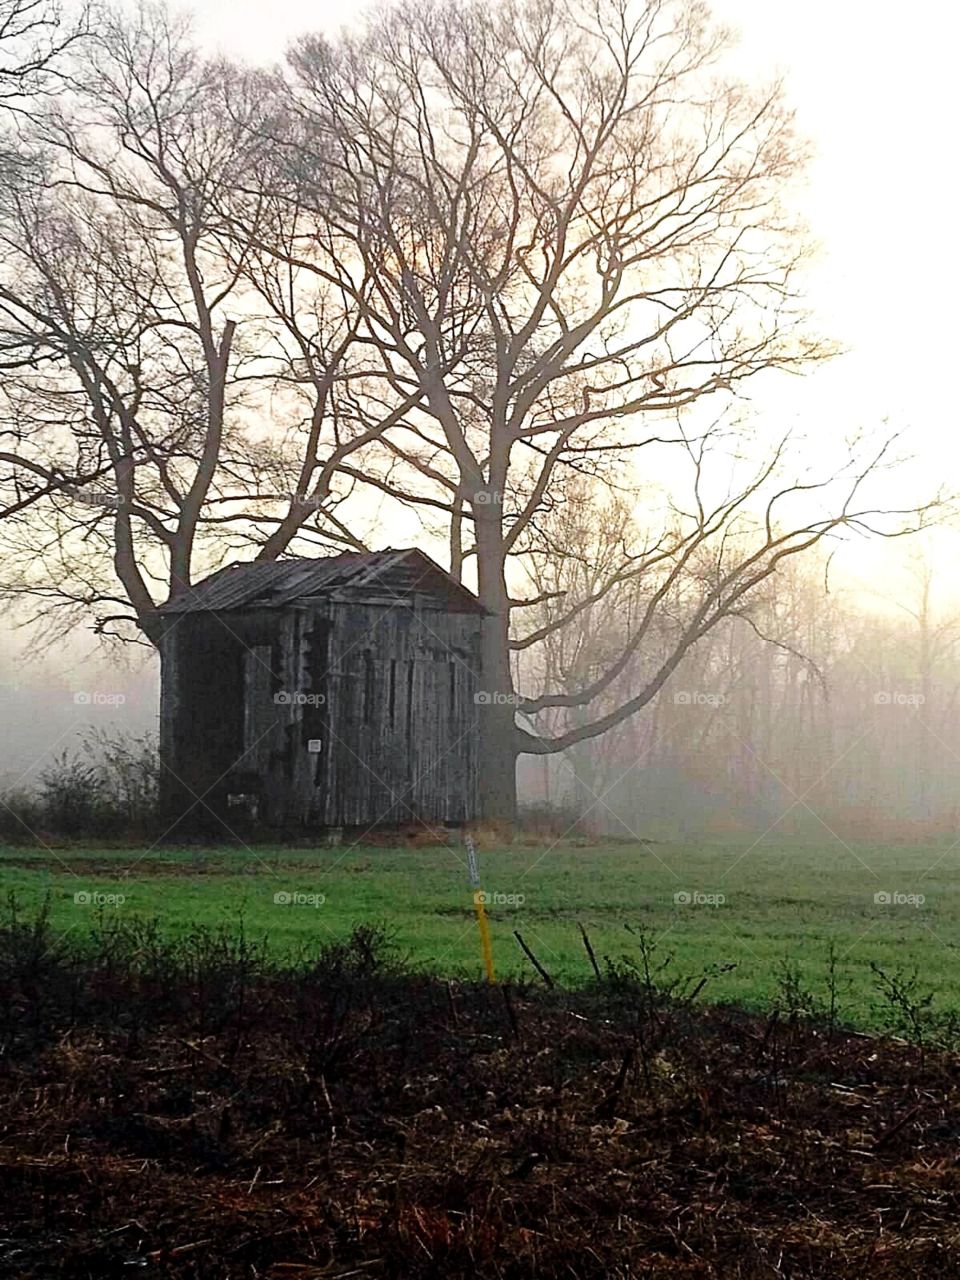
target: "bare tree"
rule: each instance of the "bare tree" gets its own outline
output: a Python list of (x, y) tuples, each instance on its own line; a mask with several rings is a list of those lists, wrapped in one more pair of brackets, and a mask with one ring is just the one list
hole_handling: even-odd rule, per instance
[[(716, 459), (717, 430), (700, 429), (702, 402), (729, 399), (745, 382), (771, 370), (799, 371), (831, 353), (809, 330), (794, 282), (806, 245), (782, 198), (805, 158), (776, 86), (757, 92), (720, 78), (718, 66), (728, 39), (699, 3), (617, 0), (515, 0), (504, 5), (400, 5), (361, 37), (303, 41), (295, 52), (291, 101), (301, 164), (312, 155), (313, 206), (342, 281), (363, 280), (357, 299), (371, 362), (359, 394), (378, 407), (419, 399), (361, 480), (406, 503), (430, 502), (448, 514), (453, 572), (475, 568), (480, 598), (489, 612), (483, 660), (491, 699), (482, 713), (485, 808), (490, 817), (512, 815), (516, 752), (557, 752), (608, 730), (650, 702), (693, 643), (742, 604), (786, 557), (806, 550), (838, 525), (870, 521), (857, 496), (876, 458), (856, 460), (833, 512), (793, 524), (790, 496), (827, 485), (832, 476), (783, 478), (786, 444), (775, 442), (753, 476), (711, 505), (705, 468)], [(591, 603), (628, 577), (650, 583), (649, 601), (616, 655), (580, 687), (524, 700), (530, 715), (555, 707), (590, 708), (616, 684), (665, 609), (678, 609), (675, 647), (646, 683), (604, 714), (588, 714), (555, 738), (516, 727), (510, 646), (527, 648), (577, 617), (582, 601), (529, 631), (510, 624), (528, 602), (511, 596), (512, 565), (542, 551), (537, 521), (579, 475), (630, 488), (641, 469), (671, 473), (670, 450), (693, 467), (692, 502), (650, 544), (630, 550)]]
[(155, 9), (135, 17), (107, 16), (69, 69), (69, 89), (55, 102), (37, 101), (12, 180), (0, 200), (0, 358), (6, 374), (0, 396), (5, 540), (20, 571), (4, 583), (8, 597), (28, 597), (69, 623), (93, 610), (101, 633), (157, 640), (154, 607), (233, 553), (279, 555), (295, 537), (326, 548), (362, 545), (336, 515), (345, 494), (326, 485), (324, 502), (311, 501), (312, 476), (327, 463), (327, 448), (344, 458), (357, 447), (350, 423), (335, 423), (330, 390), (347, 357), (355, 326), (347, 306), (311, 276), (304, 291), (285, 267), (283, 308), (264, 304), (281, 285), (261, 252), (234, 237), (238, 210), (264, 243), (283, 238), (278, 205), (254, 189), (266, 166), (264, 115), (271, 97), (263, 78), (204, 60), (192, 45), (187, 27)]
[[(816, 471), (789, 448), (723, 413), (741, 388), (772, 371), (798, 372), (832, 353), (810, 329), (795, 283), (807, 246), (784, 198), (805, 157), (776, 87), (757, 92), (721, 77), (726, 37), (700, 4), (673, 0), (511, 0), (496, 8), (473, 1), (389, 9), (365, 35), (301, 42), (285, 80), (203, 60), (184, 26), (151, 9), (132, 19), (106, 15), (69, 68), (68, 90), (56, 102), (36, 98), (0, 202), (0, 458), (4, 540), (20, 570), (5, 589), (71, 621), (93, 611), (100, 632), (158, 640), (155, 606), (234, 553), (271, 559), (293, 548), (361, 546), (355, 519), (362, 498), (409, 507), (446, 533), (453, 573), (473, 579), (487, 611), (482, 656), (489, 699), (480, 710), (485, 814), (512, 817), (517, 753), (553, 754), (610, 732), (652, 701), (688, 653), (723, 620), (743, 614), (781, 566), (842, 527), (876, 528), (879, 515), (863, 489), (889, 456), (887, 443)], [(646, 509), (594, 566), (523, 594), (551, 549), (550, 517), (586, 483)], [(517, 693), (511, 656), (550, 646), (590, 618), (604, 631), (594, 662), (564, 662), (559, 684)]]
[(59, 76), (64, 54), (90, 34), (90, 12), (86, 6), (77, 6), (68, 16), (55, 0), (0, 0), (0, 108), (15, 115), (24, 112), (39, 95), (56, 91), (61, 82)]

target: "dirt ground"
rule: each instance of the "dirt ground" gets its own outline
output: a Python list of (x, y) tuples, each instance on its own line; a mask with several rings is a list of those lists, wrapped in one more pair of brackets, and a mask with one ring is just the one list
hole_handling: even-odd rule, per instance
[(763, 1018), (728, 1009), (697, 1009), (656, 989), (647, 976), (614, 975), (581, 994), (449, 984), (393, 972), (369, 936), (328, 952), (302, 973), (263, 971), (253, 950), (206, 936), (173, 953), (155, 936), (104, 944), (93, 957), (52, 944), (41, 929), (22, 925), (0, 941), (0, 1273), (14, 1277), (298, 1277), (791, 1277), (945, 1277), (960, 1275), (960, 1063), (953, 1057), (807, 1023), (782, 1011)]

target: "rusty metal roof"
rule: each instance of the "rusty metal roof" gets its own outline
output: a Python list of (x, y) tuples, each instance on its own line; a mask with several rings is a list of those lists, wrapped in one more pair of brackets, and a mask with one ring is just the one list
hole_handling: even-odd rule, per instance
[(158, 609), (160, 615), (256, 608), (278, 608), (308, 597), (337, 594), (341, 590), (358, 600), (365, 592), (398, 600), (413, 593), (438, 598), (450, 612), (486, 613), (476, 596), (418, 549), (358, 553), (346, 552), (336, 556), (316, 558), (293, 558), (279, 561), (235, 563), (219, 570)]

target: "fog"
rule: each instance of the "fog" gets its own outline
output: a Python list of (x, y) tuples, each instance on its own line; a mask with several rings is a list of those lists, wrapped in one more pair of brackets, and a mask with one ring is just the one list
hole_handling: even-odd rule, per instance
[[(842, 553), (781, 576), (750, 623), (733, 620), (699, 643), (649, 709), (613, 731), (555, 757), (520, 757), (520, 792), (528, 806), (564, 808), (569, 821), (588, 833), (653, 840), (699, 836), (750, 838), (797, 836), (828, 842), (889, 839), (920, 840), (956, 835), (960, 824), (960, 607), (954, 578), (943, 571), (957, 535), (941, 529), (934, 536), (874, 547), (872, 557), (852, 556), (869, 574), (851, 573)], [(617, 620), (608, 613), (583, 619), (580, 647), (568, 669), (572, 681), (602, 658)], [(638, 669), (656, 662), (656, 652), (648, 652), (634, 664)]]
[(140, 649), (134, 654), (115, 648), (105, 649), (92, 637), (76, 634), (45, 649), (39, 648), (43, 630), (36, 627), (11, 628), (7, 623), (0, 657), (0, 786), (5, 791), (34, 788), (41, 776), (64, 752), (75, 758), (87, 755), (90, 730), (103, 730), (112, 736), (123, 735), (136, 737), (156, 733), (159, 705), (159, 662), (153, 653)]
[[(554, 757), (521, 756), (518, 768), (519, 803), (532, 812), (550, 810), (581, 831), (629, 839), (803, 837), (822, 840), (923, 839), (955, 834), (960, 820), (960, 604), (954, 578), (930, 567), (948, 562), (958, 536), (944, 529), (893, 544), (838, 549), (830, 565), (823, 559), (779, 580), (752, 626), (734, 621), (702, 641), (647, 711), (610, 733)], [(119, 737), (155, 735), (159, 705), (159, 663), (151, 651), (104, 644), (80, 631), (46, 648), (41, 627), (8, 625), (0, 665), (0, 776), (4, 790), (31, 789), (62, 753), (81, 759), (88, 755), (91, 730)], [(580, 670), (600, 658), (611, 617), (587, 615), (581, 627)], [(520, 664), (519, 673), (535, 685), (536, 672)]]
[[(8, 434), (24, 448), (11, 462), (6, 582), (14, 600), (31, 593), (69, 608), (70, 632), (5, 614), (0, 647), (0, 777), (6, 790), (33, 786), (58, 755), (88, 753), (91, 730), (134, 737), (157, 731), (159, 662), (147, 647), (97, 639), (90, 620), (98, 611), (129, 640), (179, 584), (265, 547), (273, 555), (326, 553), (347, 528), (345, 545), (421, 547), (480, 592), (481, 526), (496, 505), (498, 581), (491, 611), (505, 614), (514, 638), (541, 625), (545, 644), (498, 657), (500, 693), (545, 703), (523, 721), (532, 735), (583, 739), (554, 757), (519, 754), (520, 804), (558, 809), (596, 832), (642, 836), (826, 830), (847, 836), (952, 831), (960, 733), (956, 733), (958, 602), (951, 576), (957, 548), (950, 503), (926, 507), (951, 469), (955, 434), (935, 372), (953, 359), (956, 260), (937, 235), (903, 236), (920, 189), (934, 207), (949, 207), (949, 77), (953, 18), (921, 4), (906, 29), (855, 6), (816, 5), (799, 15), (746, 0), (717, 0), (716, 19), (743, 32), (725, 65), (752, 87), (782, 76), (786, 94), (755, 141), (758, 189), (721, 218), (730, 263), (743, 235), (768, 272), (744, 268), (723, 286), (738, 303), (721, 317), (679, 230), (664, 250), (657, 284), (681, 272), (684, 298), (703, 297), (692, 350), (714, 338), (709, 360), (678, 358), (656, 323), (643, 339), (644, 309), (612, 313), (605, 266), (591, 261), (593, 230), (581, 231), (581, 263), (568, 280), (540, 281), (544, 314), (568, 333), (593, 285), (597, 336), (622, 325), (619, 350), (567, 352), (504, 447), (488, 370), (469, 347), (450, 366), (453, 395), (468, 387), (477, 413), (444, 437), (422, 406), (403, 418), (389, 343), (370, 367), (384, 324), (329, 298), (296, 257), (282, 258), (294, 224), (251, 228), (236, 271), (224, 267), (220, 199), (240, 211), (251, 157), (269, 182), (287, 182), (263, 136), (256, 104), (223, 74), (201, 76), (182, 141), (185, 181), (220, 193), (169, 253), (140, 252), (179, 224), (163, 203), (181, 195), (144, 136), (130, 155), (105, 145), (114, 122), (114, 81), (73, 89), (101, 122), (88, 132), (68, 116), (47, 120), (31, 144), (47, 148), (49, 173), (78, 164), (112, 179), (89, 207), (53, 179), (33, 217), (72, 229), (61, 243), (27, 244), (21, 205), (11, 202), (5, 252), (9, 321)], [(76, 474), (92, 484), (83, 387), (72, 388), (57, 327), (35, 323), (50, 273), (74, 303), (57, 323), (138, 313), (135, 325), (119, 324), (98, 376), (111, 376), (127, 417), (100, 424), (113, 473), (86, 496), (62, 484), (63, 422), (74, 435)], [(355, 19), (354, 7), (197, 1), (193, 22), (200, 52), (270, 64), (300, 35)], [(812, 520), (816, 544), (688, 646), (682, 631), (729, 563), (729, 549), (782, 520), (797, 541)], [(656, 555), (648, 575), (610, 588), (592, 605), (590, 567), (604, 557), (610, 494), (627, 494), (623, 565), (643, 542), (698, 551), (634, 652), (636, 620), (661, 586)], [(297, 477), (312, 480), (344, 423), (368, 444), (338, 476), (337, 524), (307, 527)], [(397, 274), (391, 260), (369, 268), (396, 316), (411, 311), (410, 282), (450, 228), (452, 244), (487, 236), (482, 220), (461, 234), (455, 200)], [(718, 386), (730, 391), (730, 423), (690, 489), (690, 442), (682, 434), (648, 464), (637, 443), (645, 420), (709, 434)], [(905, 530), (935, 519), (937, 533), (873, 539), (842, 511), (846, 465), (869, 478), (867, 511), (893, 511)], [(593, 482), (581, 546), (547, 528), (570, 500), (584, 454)], [(219, 169), (197, 140), (242, 99), (249, 118), (221, 143), (239, 161)], [(749, 475), (773, 457), (793, 502), (772, 521)], [(143, 48), (114, 33), (112, 57), (150, 66), (151, 23), (129, 9)], [(177, 469), (218, 412), (213, 463), (197, 480)], [(641, 708), (595, 737), (587, 720), (620, 711), (669, 667), (669, 678)], [(366, 187), (354, 208), (355, 241), (335, 267), (346, 278), (367, 246)], [(257, 312), (276, 270), (290, 269), (290, 307)], [(738, 516), (689, 532), (697, 514), (734, 494)], [(860, 469), (863, 440), (898, 436), (895, 454)], [(341, 352), (322, 376), (303, 377), (301, 352)], [(109, 297), (90, 302), (84, 267), (95, 251)], [(72, 340), (99, 361), (101, 333), (78, 322)], [(636, 404), (617, 442), (621, 367)], [(132, 468), (124, 433), (136, 414), (146, 445)], [(533, 364), (556, 346), (550, 320), (525, 356)], [(469, 262), (450, 324), (478, 293)], [(603, 672), (617, 672), (589, 708), (574, 701)], [(438, 176), (420, 158), (405, 177), (417, 192)], [(133, 534), (111, 525), (123, 502), (139, 506)], [(498, 167), (480, 171), (465, 149), (465, 181), (492, 184)], [(632, 228), (620, 249), (645, 263), (643, 229)], [(338, 102), (324, 128), (358, 129), (355, 117)], [(275, 261), (260, 263), (249, 247), (276, 233)], [(783, 296), (797, 266), (797, 311), (779, 311)], [(514, 467), (495, 480), (489, 458), (504, 448)], [(514, 214), (521, 226), (541, 188), (534, 181)], [(576, 611), (569, 627), (548, 604), (555, 595)], [(320, 447), (301, 430), (313, 415), (325, 428)], [(796, 451), (788, 467), (777, 451), (792, 432)], [(514, 449), (522, 442), (556, 441), (542, 454)], [(116, 241), (91, 234), (107, 224), (126, 227)], [(608, 211), (607, 239), (621, 236), (618, 212)], [(356, 352), (339, 340), (369, 325)], [(380, 453), (379, 415), (395, 433)], [(722, 98), (734, 132), (737, 93)], [(627, 184), (633, 159), (611, 156)], [(131, 263), (151, 281), (129, 289)], [(902, 92), (886, 91), (894, 59)], [(198, 75), (193, 51), (175, 66)], [(418, 149), (406, 146), (393, 159), (402, 167)], [(754, 324), (765, 337), (738, 349)], [(200, 526), (189, 525), (197, 483)], [(342, 398), (328, 405), (327, 372)], [(255, 350), (258, 391), (247, 384)], [(459, 443), (474, 431), (466, 465)], [(313, 211), (323, 242), (324, 204)], [(548, 458), (539, 478), (530, 457)], [(41, 538), (47, 559), (30, 559)], [(741, 550), (740, 581), (752, 554)]]

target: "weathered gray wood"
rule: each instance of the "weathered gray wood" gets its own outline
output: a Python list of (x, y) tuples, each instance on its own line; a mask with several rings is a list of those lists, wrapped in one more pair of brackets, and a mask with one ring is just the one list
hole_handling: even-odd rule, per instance
[(164, 639), (161, 720), (162, 750), (171, 771), (165, 795), (172, 818), (194, 801), (194, 816), (212, 813), (235, 826), (245, 814), (228, 797), (255, 794), (258, 818), (273, 828), (370, 827), (411, 822), (462, 823), (476, 816), (478, 757), (476, 690), (480, 681), (480, 613), (450, 611), (451, 602), (416, 590), (402, 596), (340, 591), (336, 599), (314, 597), (278, 608), (180, 614)]

